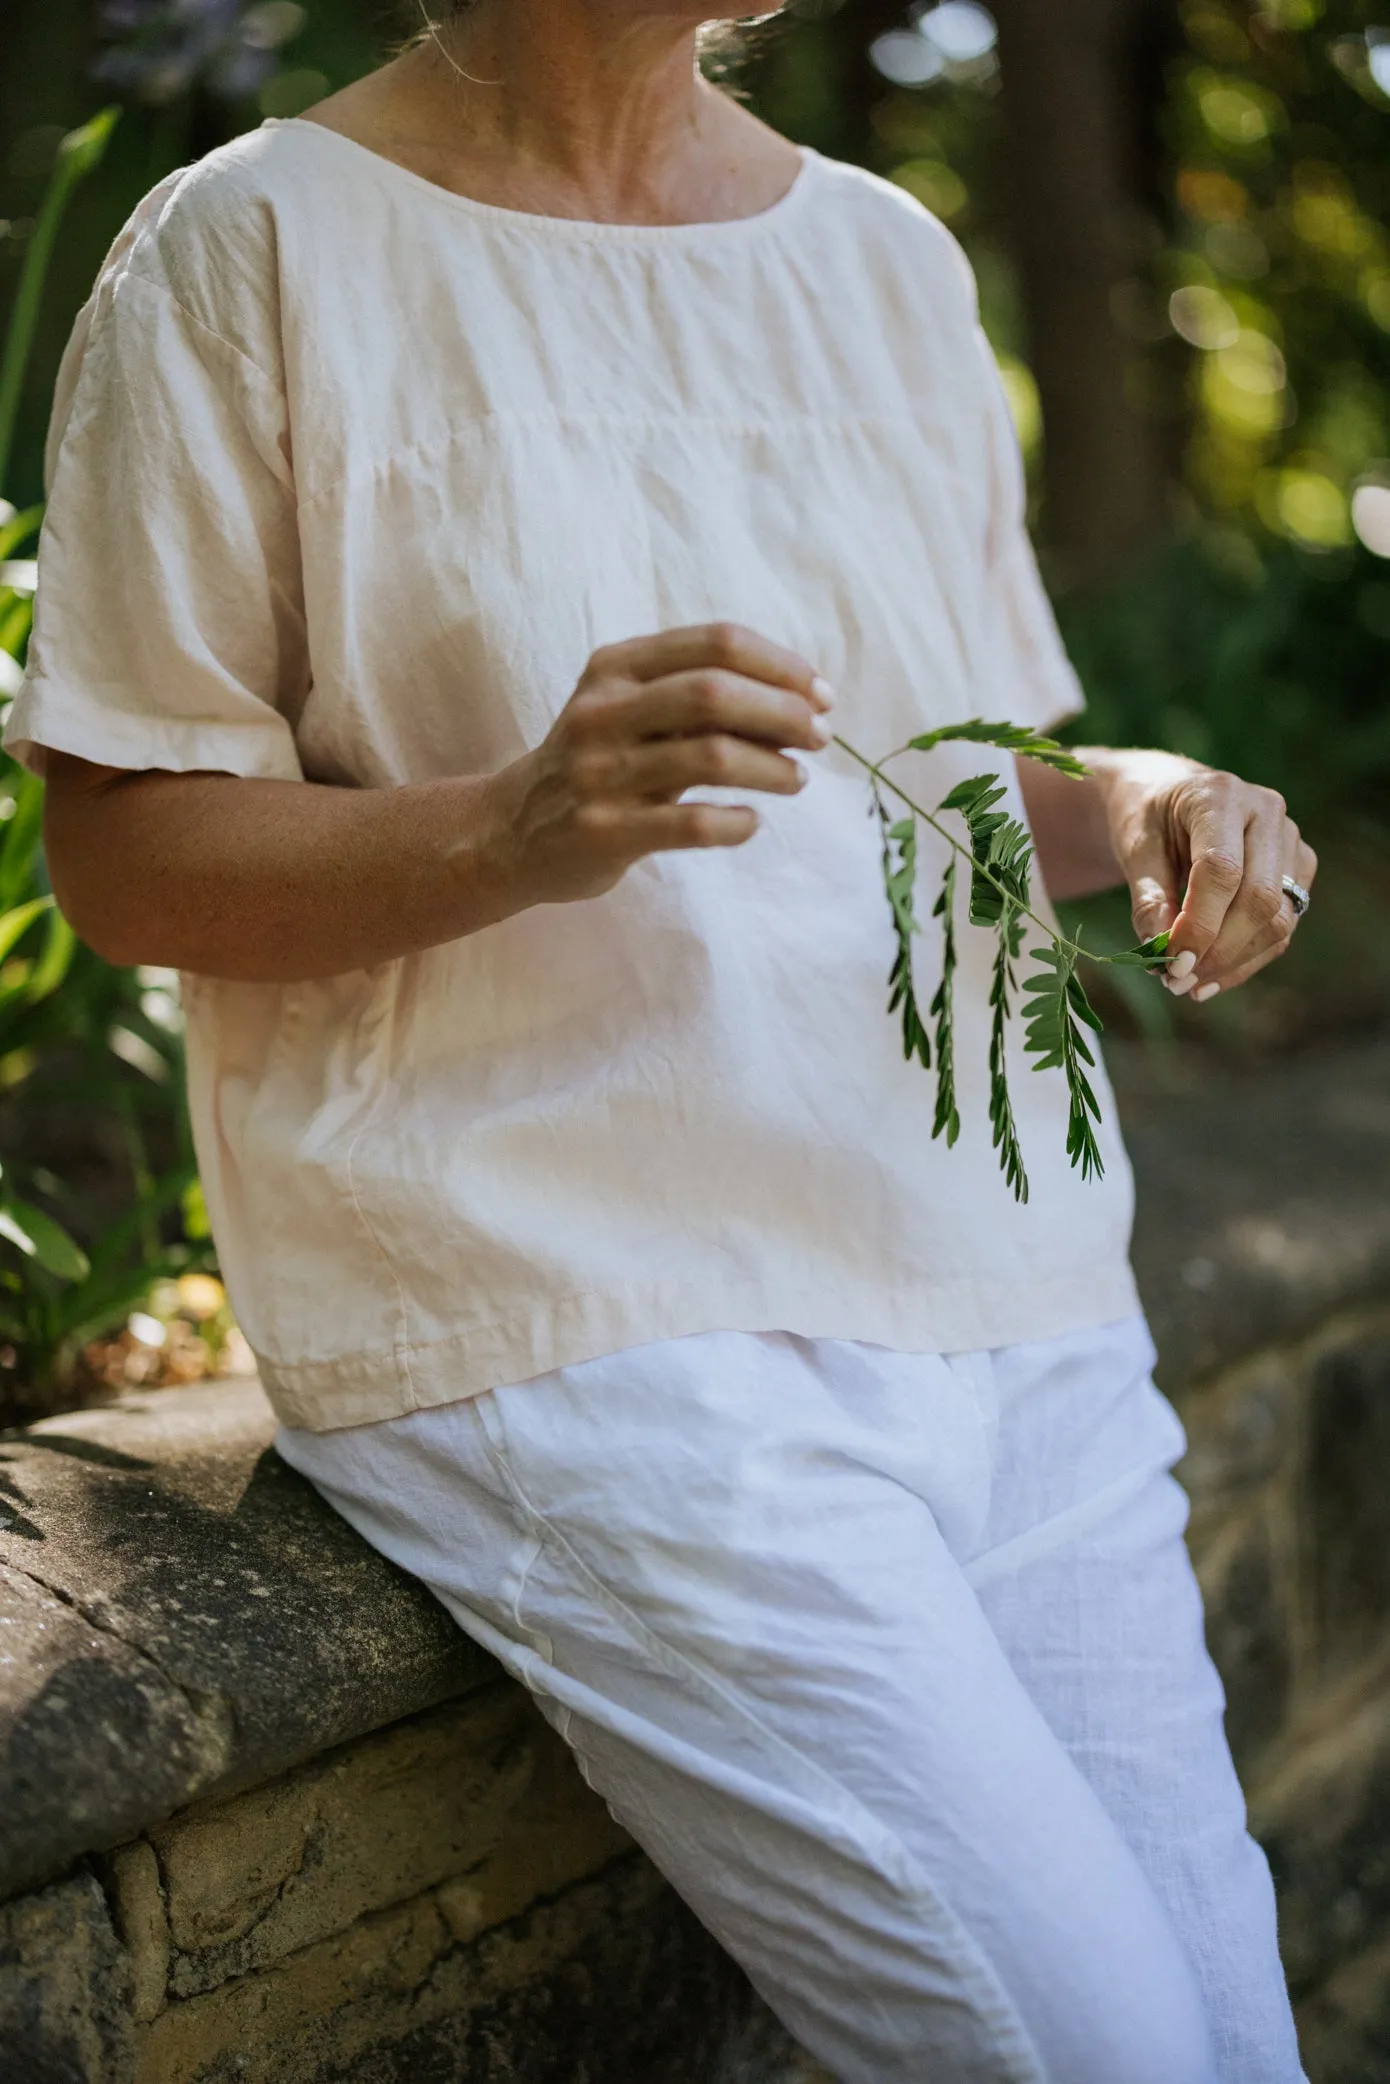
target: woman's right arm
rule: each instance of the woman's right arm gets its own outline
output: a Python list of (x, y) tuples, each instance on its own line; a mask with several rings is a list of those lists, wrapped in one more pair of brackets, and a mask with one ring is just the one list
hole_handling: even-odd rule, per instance
[(758, 827), (751, 807), (680, 802), (684, 790), (711, 785), (790, 795), (806, 778), (788, 749), (816, 752), (828, 741), (829, 690), (806, 661), (748, 630), (717, 623), (634, 640), (598, 650), (543, 744), (498, 772), (367, 791), (209, 772), (122, 771), (51, 750), (47, 756), (46, 851), (57, 900), (81, 937), (112, 963), (157, 965), (242, 981), (290, 982), (366, 968), (472, 933), (530, 906), (600, 896), (639, 858), (655, 851), (741, 845)]

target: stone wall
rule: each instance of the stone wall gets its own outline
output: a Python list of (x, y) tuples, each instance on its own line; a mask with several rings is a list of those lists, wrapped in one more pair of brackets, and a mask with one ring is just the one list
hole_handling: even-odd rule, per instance
[(1179, 1472), (1192, 1500), (1189, 1542), (1207, 1603), (1208, 1639), (1227, 1689), (1227, 1727), (1257, 1833), (1269, 1853), (1280, 1898), (1281, 1942), (1312, 2084), (1390, 2084), (1390, 1047), (1377, 1043), (1150, 1110), (1130, 1131), (1141, 1193), (1136, 1258), (1161, 1353), (1160, 1376), (1187, 1425), (1189, 1452)]
[(389, 2084), (451, 2079), (600, 2084), (623, 2077), (672, 2084), (809, 2084), (810, 2072), (738, 1975), (580, 1780), (562, 1744), (519, 1690), (499, 1679), (457, 1700), (336, 1748), (253, 1789), (189, 1806), (55, 1883), (0, 1905), (0, 2077), (13, 2084)]
[[(254, 1383), (143, 1395), (0, 1437), (0, 2084), (735, 2084), (810, 2084), (810, 2072), (741, 1979), (618, 1829), (533, 1709), (416, 1585), (367, 1550), (268, 1449), (272, 1422)], [(1314, 2084), (1390, 2084), (1390, 1154), (1390, 1048), (1371, 1046), (1222, 1090), (1130, 1108), (1141, 1196), (1137, 1258), (1169, 1388), (1188, 1425), (1192, 1534), (1239, 1765), (1281, 1885), (1286, 1953)]]
[(0, 1440), (0, 1892), (1, 2084), (548, 2084), (809, 2084), (810, 2072), (741, 1977), (620, 1831), (527, 1698), (459, 1634), (430, 1596), (370, 1551), (268, 1449), (274, 1423), (255, 1383), (133, 1396), (110, 1408), (52, 1419)]
[(1194, 1499), (1190, 1541), (1208, 1602), (1210, 1640), (1228, 1689), (1228, 1728), (1247, 1792), (1253, 1827), (1269, 1852), (1281, 1900), (1281, 1938), (1310, 2075), (1319, 2084), (1390, 2084), (1390, 1432), (1390, 1306), (1339, 1314), (1309, 1337), (1225, 1371), (1185, 1411), (1192, 1445), (1185, 1472)]

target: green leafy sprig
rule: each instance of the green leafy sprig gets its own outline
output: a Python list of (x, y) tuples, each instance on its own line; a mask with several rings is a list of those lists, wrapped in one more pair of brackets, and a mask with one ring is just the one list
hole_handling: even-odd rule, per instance
[[(834, 742), (868, 772), (881, 833), (884, 888), (892, 916), (896, 947), (890, 974), (888, 1011), (900, 1017), (905, 1058), (937, 1071), (933, 1133), (953, 1145), (961, 1131), (955, 1084), (954, 987), (957, 959), (955, 904), (958, 865), (963, 858), (970, 864), (969, 918), (972, 925), (993, 930), (996, 942), (990, 989), (989, 1114), (993, 1143), (1007, 1184), (1020, 1202), (1028, 1201), (1029, 1185), (1008, 1085), (1005, 1038), (1020, 988), (1016, 971), (1030, 922), (1045, 938), (1028, 952), (1040, 969), (1023, 982), (1024, 1049), (1035, 1070), (1061, 1069), (1069, 1094), (1068, 1155), (1085, 1179), (1103, 1176), (1103, 1165), (1095, 1133), (1101, 1109), (1085, 1070), (1096, 1062), (1083, 1030), (1103, 1027), (1076, 972), (1079, 959), (1158, 970), (1166, 963), (1166, 932), (1132, 949), (1097, 955), (1061, 933), (1031, 908), (1033, 842), (1026, 826), (1001, 807), (1007, 792), (997, 773), (983, 774), (959, 783), (932, 811), (916, 801), (886, 772), (887, 761), (906, 751), (929, 752), (947, 741), (989, 744), (1080, 779), (1086, 767), (1055, 740), (1018, 724), (971, 719), (916, 736), (896, 751), (874, 762), (837, 733)], [(934, 1025), (930, 1038), (915, 995), (911, 942), (922, 930), (914, 911), (919, 818), (948, 843), (950, 851), (932, 916), (942, 921), (942, 973), (929, 1009)], [(909, 814), (894, 820), (886, 806), (884, 791), (896, 796)], [(942, 819), (957, 814), (965, 827), (965, 841)]]

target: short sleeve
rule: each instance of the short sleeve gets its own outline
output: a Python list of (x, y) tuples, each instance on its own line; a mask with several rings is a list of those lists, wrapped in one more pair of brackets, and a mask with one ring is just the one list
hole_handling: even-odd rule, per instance
[(1026, 493), (1023, 463), (1014, 424), (992, 352), (982, 330), (977, 328), (977, 344), (985, 368), (990, 487), (986, 596), (990, 630), (989, 687), (1002, 715), (1037, 729), (1051, 729), (1080, 712), (1086, 704), (1083, 689), (1067, 655), (1040, 574), (1026, 523)]
[(41, 772), (45, 748), (126, 769), (216, 770), (247, 777), (302, 778), (292, 726), (308, 688), (308, 666), (293, 478), (283, 389), (241, 349), (189, 313), (165, 284), (127, 265), (109, 267), (77, 325), (61, 377), (49, 454), (50, 496), (39, 545), (37, 600), (26, 675), (5, 727), (6, 750)]

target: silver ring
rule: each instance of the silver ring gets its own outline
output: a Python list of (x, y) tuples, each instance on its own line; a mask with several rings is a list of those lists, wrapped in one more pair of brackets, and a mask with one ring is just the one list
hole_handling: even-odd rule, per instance
[(1307, 910), (1310, 902), (1310, 893), (1291, 876), (1286, 874), (1282, 878), (1282, 890), (1287, 897), (1297, 918), (1301, 918)]

